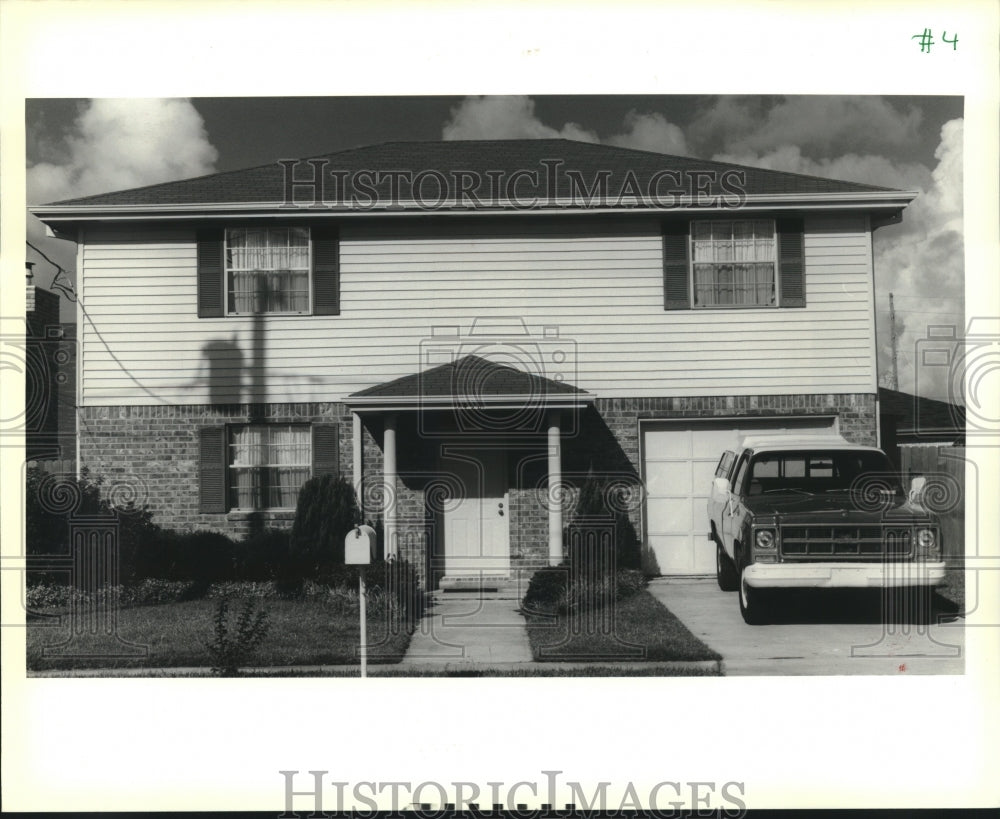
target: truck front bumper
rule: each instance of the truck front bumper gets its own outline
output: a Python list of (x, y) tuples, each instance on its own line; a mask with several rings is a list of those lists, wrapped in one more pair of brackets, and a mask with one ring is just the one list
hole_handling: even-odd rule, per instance
[(882, 588), (920, 586), (936, 586), (943, 581), (945, 573), (945, 562), (871, 563), (855, 562), (833, 563), (754, 563), (746, 567), (744, 576), (748, 585), (755, 588), (862, 588), (875, 587)]

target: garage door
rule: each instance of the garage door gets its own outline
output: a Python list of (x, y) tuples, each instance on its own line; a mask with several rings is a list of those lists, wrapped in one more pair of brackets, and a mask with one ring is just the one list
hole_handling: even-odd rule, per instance
[(835, 418), (735, 420), (704, 422), (651, 422), (642, 425), (643, 477), (647, 491), (644, 521), (646, 540), (650, 547), (646, 568), (667, 575), (704, 574), (715, 573), (714, 547), (707, 538), (709, 524), (706, 507), (711, 481), (720, 456), (727, 449), (735, 449), (743, 436), (750, 434), (776, 434), (812, 431), (830, 432), (834, 426)]

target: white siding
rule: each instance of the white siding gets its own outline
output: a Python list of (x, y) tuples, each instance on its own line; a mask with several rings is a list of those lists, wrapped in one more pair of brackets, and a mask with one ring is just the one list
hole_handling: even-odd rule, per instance
[[(89, 229), (83, 255), (82, 399), (85, 405), (173, 403), (339, 401), (351, 393), (441, 361), (420, 354), (443, 346), (431, 340), (436, 329), (458, 327), (460, 332), (523, 320), (531, 335), (502, 360), (515, 365), (521, 356), (548, 356), (543, 374), (558, 374), (601, 397), (875, 392), (871, 252), (865, 217), (810, 217), (806, 223), (807, 308), (663, 311), (661, 244), (657, 222), (544, 224), (523, 229), (465, 224), (459, 237), (448, 226), (418, 228), (390, 222), (376, 228), (346, 224), (342, 229), (342, 315), (199, 319), (196, 312), (196, 251), (192, 232)], [(483, 352), (482, 338), (463, 336), (461, 352)], [(555, 366), (550, 355), (557, 348), (566, 354), (565, 364)], [(558, 340), (541, 340), (546, 328), (558, 328)]]

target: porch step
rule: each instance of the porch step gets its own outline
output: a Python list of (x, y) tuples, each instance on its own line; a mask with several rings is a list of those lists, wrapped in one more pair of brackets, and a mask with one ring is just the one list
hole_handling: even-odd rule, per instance
[(451, 596), (476, 596), (486, 599), (518, 599), (523, 596), (528, 581), (510, 577), (475, 576), (446, 576), (439, 581), (437, 594)]

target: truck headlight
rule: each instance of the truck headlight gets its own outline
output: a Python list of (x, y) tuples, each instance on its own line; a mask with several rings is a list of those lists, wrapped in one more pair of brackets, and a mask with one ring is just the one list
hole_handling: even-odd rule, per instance
[(766, 550), (771, 550), (775, 548), (776, 539), (774, 530), (768, 529), (761, 529), (756, 531), (755, 538), (755, 545), (757, 549)]
[(934, 529), (928, 528), (918, 528), (915, 533), (916, 553), (918, 557), (938, 557), (938, 544), (937, 533)]

